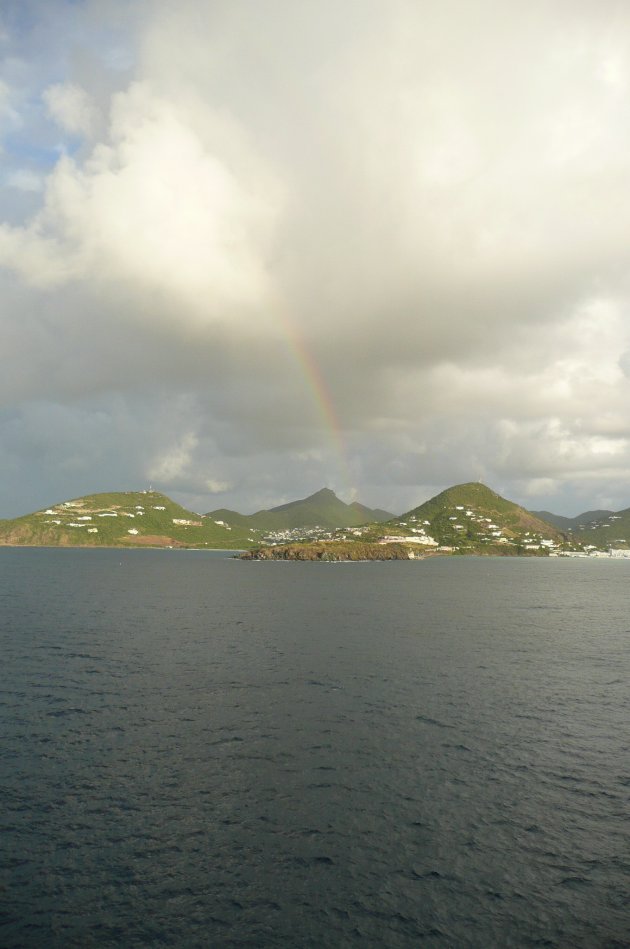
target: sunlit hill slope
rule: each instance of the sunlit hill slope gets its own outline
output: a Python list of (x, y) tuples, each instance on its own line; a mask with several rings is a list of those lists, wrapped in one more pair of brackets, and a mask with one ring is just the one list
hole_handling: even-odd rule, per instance
[(403, 515), (379, 526), (378, 530), (381, 535), (422, 539), (428, 538), (441, 547), (464, 553), (498, 553), (504, 555), (550, 551), (561, 546), (565, 539), (561, 531), (520, 506), (502, 497), (482, 483), (472, 482), (451, 487)]
[(213, 518), (199, 515), (189, 511), (161, 493), (150, 491), (146, 492), (120, 492), (97, 494), (55, 504), (44, 510), (11, 520), (0, 521), (0, 545), (49, 546), (70, 546), (183, 547), (240, 549), (259, 542), (260, 536), (257, 532), (235, 525), (217, 524)]
[(371, 509), (357, 502), (347, 504), (340, 500), (330, 488), (324, 488), (308, 497), (249, 515), (243, 515), (227, 509), (221, 509), (210, 512), (207, 516), (246, 528), (253, 527), (262, 531), (276, 531), (300, 528), (319, 527), (326, 528), (349, 527), (387, 520), (393, 516), (390, 512), (377, 509)]

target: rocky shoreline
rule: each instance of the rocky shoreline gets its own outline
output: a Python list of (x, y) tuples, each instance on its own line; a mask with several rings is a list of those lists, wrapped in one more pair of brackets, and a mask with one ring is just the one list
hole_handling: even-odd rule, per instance
[(415, 551), (402, 544), (391, 543), (387, 544), (363, 542), (343, 542), (327, 541), (324, 542), (298, 543), (254, 548), (240, 554), (239, 559), (248, 560), (272, 560), (322, 562), (407, 560), (424, 559), (426, 554)]

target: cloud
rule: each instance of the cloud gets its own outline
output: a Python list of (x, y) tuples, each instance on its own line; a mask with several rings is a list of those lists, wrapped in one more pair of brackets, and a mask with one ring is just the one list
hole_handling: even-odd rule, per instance
[(191, 463), (193, 452), (199, 442), (194, 432), (186, 432), (176, 443), (165, 451), (162, 449), (158, 457), (149, 468), (149, 478), (164, 484), (168, 484), (182, 475)]
[(18, 169), (11, 172), (6, 176), (5, 183), (6, 186), (27, 192), (41, 192), (44, 186), (44, 182), (41, 175), (27, 169)]
[[(109, 143), (98, 145), (82, 165), (63, 155), (48, 179), (45, 205), (29, 224), (19, 228), (3, 227), (0, 237), (0, 261), (19, 272), (25, 279), (41, 287), (91, 279), (105, 284), (122, 279), (138, 286), (173, 294), (183, 307), (182, 318), (198, 320), (220, 316), (224, 311), (264, 305), (267, 291), (262, 249), (273, 213), (267, 194), (233, 174), (226, 161), (209, 149), (201, 131), (183, 107), (155, 95), (147, 84), (139, 83), (113, 99)], [(228, 134), (220, 120), (212, 129), (219, 137)], [(51, 98), (59, 115), (59, 100)], [(71, 121), (68, 107), (64, 120)]]
[(85, 90), (73, 83), (57, 83), (44, 90), (43, 98), (53, 119), (67, 132), (89, 136), (94, 128), (96, 117), (95, 105)]
[(230, 481), (219, 481), (212, 479), (206, 479), (205, 485), (210, 494), (222, 494), (231, 490), (234, 486)]
[[(304, 493), (302, 483), (316, 477), (382, 506), (402, 507), (455, 480), (481, 476), (507, 491), (563, 491), (574, 498), (600, 474), (610, 495), (630, 463), (627, 418), (630, 338), (626, 236), (630, 228), (629, 120), (626, 105), (630, 60), (630, 13), (615, 3), (507, 6), (499, 10), (488, 0), (450, 0), (440, 5), (374, 1), (299, 3), (159, 3), (138, 5), (123, 45), (113, 26), (121, 4), (83, 4), (74, 35), (84, 54), (72, 58), (62, 40), (62, 3), (48, 15), (56, 52), (30, 100), (46, 104), (49, 114), (36, 116), (14, 95), (16, 71), (5, 75), (4, 100), (35, 140), (64, 136), (55, 166), (43, 169), (22, 161), (9, 175), (14, 190), (45, 179), (40, 205), (0, 226), (0, 260), (6, 292), (0, 325), (6, 363), (0, 388), (8, 405), (35, 399), (63, 403), (122, 395), (132, 414), (149, 391), (188, 409), (158, 448), (146, 430), (136, 433), (150, 473), (199, 502), (216, 488), (255, 503), (274, 500), (267, 475), (281, 496)], [(340, 429), (346, 457), (341, 459), (335, 429)]]

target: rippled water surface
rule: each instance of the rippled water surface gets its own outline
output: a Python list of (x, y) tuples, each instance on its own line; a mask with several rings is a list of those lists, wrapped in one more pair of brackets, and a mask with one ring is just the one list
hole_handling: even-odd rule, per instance
[(7, 947), (249, 946), (254, 947), (630, 947), (630, 691), (630, 562), (448, 559), (411, 563), (321, 564), (245, 563), (197, 551), (0, 550), (0, 750), (1, 808), (0, 945)]

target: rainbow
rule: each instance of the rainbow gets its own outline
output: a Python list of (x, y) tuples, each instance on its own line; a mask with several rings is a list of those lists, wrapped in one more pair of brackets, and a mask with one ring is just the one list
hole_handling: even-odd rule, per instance
[(314, 404), (318, 415), (327, 434), (332, 452), (337, 461), (338, 475), (351, 500), (353, 500), (356, 494), (350, 470), (342, 427), (329, 389), (319, 366), (298, 330), (289, 318), (278, 313), (277, 319), (288, 354), (299, 366), (301, 377)]

